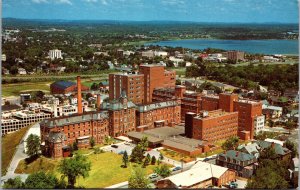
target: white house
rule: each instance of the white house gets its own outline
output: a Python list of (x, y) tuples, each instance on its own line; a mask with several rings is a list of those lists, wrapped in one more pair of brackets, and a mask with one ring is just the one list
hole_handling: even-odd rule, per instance
[(159, 56), (164, 57), (168, 56), (168, 52), (162, 51), (154, 51), (154, 56)]
[(27, 73), (25, 69), (23, 68), (18, 68), (18, 74), (22, 75), (26, 75)]
[(63, 57), (62, 58), (62, 54), (61, 50), (55, 49), (54, 50), (50, 50), (49, 52), (49, 56), (51, 60), (58, 59), (62, 59)]
[(179, 63), (184, 62), (184, 59), (176, 58), (174, 56), (170, 56), (169, 59), (171, 61), (172, 61), (175, 67), (178, 67)]

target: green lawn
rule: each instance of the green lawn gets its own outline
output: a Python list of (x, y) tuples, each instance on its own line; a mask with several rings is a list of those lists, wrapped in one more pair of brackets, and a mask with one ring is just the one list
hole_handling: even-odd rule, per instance
[(2, 142), (1, 159), (2, 159), (1, 166), (2, 175), (5, 175), (7, 169), (13, 156), (16, 149), (16, 147), (20, 142), (23, 137), (29, 128), (28, 126), (10, 134), (8, 134), (2, 138)]
[[(99, 155), (93, 154), (89, 155), (89, 159), (92, 163), (92, 168), (89, 174), (89, 177), (85, 179), (81, 178), (77, 181), (77, 186), (83, 186), (86, 188), (101, 188), (109, 186), (126, 181), (127, 181), (131, 173), (131, 171), (135, 164), (129, 164), (129, 168), (123, 168), (121, 167), (122, 163), (122, 155), (118, 155), (113, 153), (107, 152), (106, 153), (98, 154)], [(150, 174), (154, 168), (156, 166), (150, 165), (146, 168), (147, 173)]]
[[(118, 155), (114, 153), (106, 152), (105, 153), (95, 154), (88, 155), (88, 158), (92, 165), (91, 170), (89, 173), (89, 177), (85, 178), (86, 179), (80, 178), (78, 179), (76, 186), (83, 186), (86, 188), (101, 188), (109, 186), (126, 181), (127, 181), (131, 173), (132, 168), (137, 164), (129, 164), (128, 168), (121, 168), (122, 162), (122, 155)], [(19, 163), (16, 173), (32, 173), (36, 171), (40, 171), (40, 170), (48, 172), (52, 172), (59, 177), (60, 175), (57, 170), (57, 167), (61, 159), (51, 159), (43, 157), (38, 158), (38, 159), (26, 166), (26, 164), (24, 160)], [(154, 165), (150, 165), (145, 169), (148, 174), (152, 173), (155, 166)]]
[(6, 97), (11, 96), (19, 96), (20, 92), (21, 93), (32, 91), (37, 91), (41, 90), (47, 93), (50, 91), (50, 82), (37, 82), (33, 83), (29, 82), (26, 82), (22, 83), (6, 84), (2, 84), (2, 96)]

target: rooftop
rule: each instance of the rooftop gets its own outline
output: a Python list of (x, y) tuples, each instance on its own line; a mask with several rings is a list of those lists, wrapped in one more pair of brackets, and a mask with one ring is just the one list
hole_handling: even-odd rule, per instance
[(163, 101), (165, 102), (149, 103), (151, 104), (142, 105), (138, 105), (137, 111), (141, 112), (145, 112), (157, 109), (168, 107), (176, 106), (179, 104), (175, 101)]
[(74, 85), (76, 85), (76, 83), (75, 82), (67, 81), (58, 81), (53, 83), (50, 85), (54, 85), (60, 88), (64, 89)]
[(100, 112), (89, 112), (79, 115), (63, 116), (65, 117), (53, 118), (44, 120), (39, 124), (42, 126), (46, 126), (50, 128), (57, 126), (58, 127), (63, 126), (67, 124), (71, 124), (80, 123), (86, 121), (97, 120), (104, 119), (108, 119), (108, 112), (106, 111), (102, 111)]
[(188, 187), (199, 183), (203, 181), (205, 181), (213, 177), (216, 178), (220, 178), (228, 169), (224, 167), (219, 166), (204, 162), (200, 161), (198, 161), (191, 169), (175, 175), (166, 178), (176, 185), (178, 187)]

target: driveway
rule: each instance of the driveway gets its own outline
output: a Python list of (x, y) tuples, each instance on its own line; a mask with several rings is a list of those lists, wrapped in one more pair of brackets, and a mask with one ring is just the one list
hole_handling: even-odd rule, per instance
[(137, 145), (132, 144), (128, 145), (123, 144), (126, 142), (122, 142), (120, 143), (114, 144), (118, 146), (117, 148), (114, 148), (110, 146), (107, 146), (102, 148), (104, 151), (116, 153), (117, 154), (123, 151), (126, 151), (129, 157), (129, 155), (131, 155), (133, 148)]

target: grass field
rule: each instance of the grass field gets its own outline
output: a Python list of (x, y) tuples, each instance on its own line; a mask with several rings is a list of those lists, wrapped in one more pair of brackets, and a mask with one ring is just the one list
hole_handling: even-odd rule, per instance
[[(130, 175), (133, 168), (137, 164), (128, 164), (127, 168), (121, 168), (122, 162), (122, 155), (118, 155), (110, 152), (104, 152), (106, 153), (88, 155), (88, 158), (92, 165), (91, 170), (89, 173), (89, 177), (85, 178), (86, 179), (80, 178), (78, 179), (76, 186), (83, 186), (86, 188), (100, 188), (110, 186), (122, 182), (127, 181)], [(25, 161), (23, 159), (19, 164), (16, 173), (32, 173), (36, 171), (40, 171), (41, 170), (47, 172), (52, 172), (59, 177), (60, 175), (57, 170), (58, 165), (61, 159), (56, 160), (43, 157), (41, 157), (36, 160), (30, 164), (26, 165)], [(152, 173), (155, 166), (150, 164), (146, 169), (147, 174)]]
[(185, 76), (186, 72), (186, 67), (179, 67), (175, 68), (176, 67), (170, 69), (176, 71), (176, 75), (184, 76), (183, 75)]
[(13, 156), (16, 149), (16, 147), (20, 142), (23, 137), (29, 128), (30, 127), (26, 127), (21, 129), (20, 130), (10, 134), (8, 134), (2, 138), (2, 144), (1, 157), (2, 161), (1, 165), (2, 175), (5, 175), (7, 169)]
[(33, 91), (37, 91), (41, 90), (45, 92), (45, 93), (49, 93), (50, 87), (50, 82), (36, 82), (34, 83), (28, 82), (24, 83), (6, 84), (2, 84), (2, 96), (6, 97), (11, 96), (19, 96), (20, 93), (25, 92)]
[(185, 162), (189, 162), (194, 160), (195, 158), (192, 157), (184, 154), (179, 153), (169, 149), (163, 149), (161, 150), (160, 151), (160, 152), (163, 156), (174, 160), (179, 161), (183, 160)]

